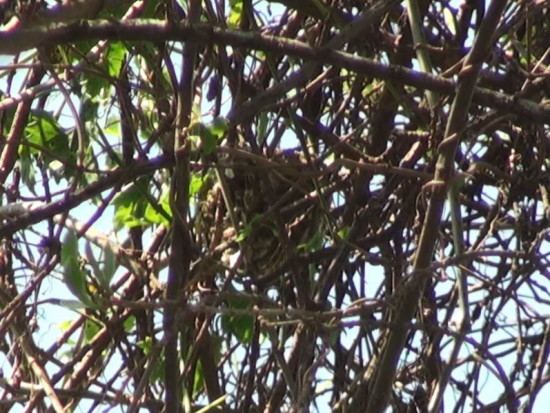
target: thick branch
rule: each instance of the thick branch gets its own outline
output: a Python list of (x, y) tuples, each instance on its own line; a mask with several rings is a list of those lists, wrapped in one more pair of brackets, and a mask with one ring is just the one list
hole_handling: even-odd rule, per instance
[(174, 164), (174, 158), (169, 156), (162, 156), (138, 164), (130, 168), (121, 168), (108, 174), (105, 178), (101, 179), (96, 182), (91, 184), (74, 194), (66, 196), (62, 199), (31, 210), (27, 213), (7, 222), (0, 224), (0, 239), (8, 236), (19, 230), (20, 230), (61, 213), (69, 211), (84, 202), (119, 184), (123, 184), (134, 181), (138, 177), (154, 173), (157, 170), (170, 167)]
[[(204, 44), (248, 48), (270, 52), (274, 52), (351, 70), (358, 73), (438, 92), (442, 94), (453, 95), (457, 84), (454, 81), (397, 66), (382, 64), (371, 59), (358, 57), (340, 51), (311, 47), (304, 43), (291, 39), (234, 30), (226, 30), (203, 24), (189, 25), (184, 23), (176, 24), (154, 20), (135, 20), (128, 21), (83, 21), (73, 24), (52, 26), (0, 33), (0, 54), (12, 54), (35, 47), (76, 42), (95, 39), (156, 42), (174, 41), (193, 42)], [(473, 97), (474, 102), (486, 106), (529, 117), (542, 123), (550, 123), (550, 108), (546, 105), (539, 105), (534, 102), (476, 87)], [(0, 102), (0, 110), (5, 109)], [(239, 122), (238, 118), (232, 120)]]
[[(395, 306), (392, 310), (391, 321), (393, 328), (387, 330), (385, 339), (379, 358), (375, 358), (364, 379), (372, 381), (368, 390), (367, 412), (379, 412), (384, 410), (389, 399), (397, 365), (406, 342), (408, 331), (404, 326), (410, 323), (414, 316), (425, 285), (432, 275), (431, 267), (435, 245), (438, 236), (441, 218), (448, 188), (454, 175), (454, 156), (460, 141), (461, 131), (466, 123), (468, 112), (481, 66), (494, 39), (494, 30), (502, 14), (506, 4), (505, 0), (495, 0), (491, 4), (472, 49), (466, 60), (460, 73), (457, 91), (452, 107), (443, 142), (439, 146), (434, 182), (426, 184), (432, 193), (414, 261), (412, 273), (404, 287), (394, 295)], [(356, 395), (351, 410), (355, 410), (364, 399), (366, 387), (360, 386), (360, 393)], [(439, 402), (433, 411), (438, 411)]]

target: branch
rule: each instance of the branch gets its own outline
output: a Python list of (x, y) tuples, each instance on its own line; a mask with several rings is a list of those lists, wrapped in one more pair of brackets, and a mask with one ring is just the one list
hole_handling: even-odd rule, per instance
[(69, 195), (58, 201), (52, 202), (37, 208), (31, 209), (17, 217), (17, 219), (10, 220), (0, 225), (0, 239), (9, 236), (15, 232), (61, 213), (67, 212), (84, 202), (119, 184), (130, 182), (141, 176), (151, 174), (157, 170), (171, 167), (174, 163), (174, 158), (169, 156), (162, 156), (143, 162), (139, 163), (135, 166), (130, 168), (120, 168), (108, 173), (106, 177), (91, 184), (74, 194)]
[[(169, 300), (183, 296), (183, 288), (189, 280), (193, 246), (188, 220), (190, 171), (189, 152), (190, 145), (187, 135), (190, 123), (195, 94), (195, 69), (198, 52), (196, 44), (189, 42), (184, 45), (180, 79), (178, 84), (173, 84), (174, 92), (177, 98), (177, 109), (173, 145), (173, 154), (183, 151), (183, 156), (176, 158), (170, 184), (170, 203), (173, 215), (171, 229), (171, 239), (167, 285), (165, 296)], [(189, 349), (185, 347), (189, 339), (188, 331), (184, 329), (180, 339), (178, 321), (178, 310), (166, 308), (163, 315), (163, 329), (165, 341), (165, 370), (164, 374), (165, 396), (165, 411), (176, 412), (182, 411), (181, 402), (182, 393), (180, 389), (181, 374), (179, 366), (183, 354), (188, 354)], [(191, 22), (199, 21), (202, 9), (200, 0), (189, 0), (189, 18)], [(177, 346), (181, 341), (182, 349)]]
[[(455, 95), (456, 83), (451, 80), (393, 65), (386, 65), (371, 59), (354, 56), (350, 54), (332, 49), (311, 47), (305, 43), (281, 37), (216, 28), (205, 24), (190, 25), (185, 23), (171, 23), (155, 20), (134, 20), (129, 21), (82, 21), (70, 24), (60, 24), (44, 27), (0, 32), (0, 54), (14, 54), (35, 47), (71, 43), (96, 39), (153, 42), (180, 41), (197, 43), (207, 45), (231, 46), (237, 48), (247, 48), (286, 55), (354, 71), (361, 74), (433, 91), (448, 95)], [(542, 123), (550, 124), (550, 107), (527, 100), (481, 88), (474, 88), (473, 102), (519, 115), (527, 116)], [(232, 120), (237, 123), (243, 120), (236, 116)], [(0, 111), (6, 108), (0, 101)], [(262, 107), (257, 107), (255, 111), (260, 111)]]
[[(383, 412), (389, 400), (396, 370), (410, 330), (405, 327), (413, 319), (424, 290), (432, 275), (431, 269), (434, 250), (440, 227), (441, 218), (448, 188), (454, 179), (454, 158), (467, 117), (481, 67), (494, 40), (494, 31), (506, 5), (506, 0), (495, 0), (491, 4), (474, 44), (461, 69), (455, 98), (453, 102), (444, 138), (439, 147), (434, 181), (425, 185), (432, 193), (429, 203), (411, 273), (403, 286), (397, 290), (392, 298), (394, 302), (390, 314), (390, 324), (394, 327), (384, 331), (382, 348), (378, 357), (374, 357), (363, 377), (365, 381), (358, 389), (352, 403), (350, 411), (358, 411), (361, 405), (367, 403), (366, 412)], [(438, 390), (438, 396), (431, 401), (430, 411), (438, 411), (441, 400), (440, 395), (443, 390)], [(444, 389), (450, 377), (440, 377), (440, 387)]]

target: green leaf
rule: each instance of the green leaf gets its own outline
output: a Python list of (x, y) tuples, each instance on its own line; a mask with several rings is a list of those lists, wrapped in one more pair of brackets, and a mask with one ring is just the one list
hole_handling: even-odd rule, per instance
[(242, 228), (238, 235), (236, 239), (237, 242), (241, 242), (245, 240), (252, 232), (253, 228), (254, 219), (253, 217), (252, 221)]
[(146, 222), (144, 218), (146, 209), (148, 204), (147, 198), (144, 194), (145, 188), (140, 188), (141, 182), (139, 181), (117, 194), (112, 204), (115, 206), (114, 221), (114, 226), (117, 231), (123, 228), (129, 228), (146, 225)]
[(34, 110), (25, 131), (25, 142), (32, 143), (33, 147), (26, 147), (23, 145), (20, 149), (20, 153), (25, 147), (31, 154), (36, 155), (42, 152), (37, 146), (43, 147), (48, 150), (53, 152), (58, 156), (62, 156), (67, 154), (69, 149), (67, 132), (60, 126), (57, 120), (51, 113), (40, 110)]
[(198, 147), (204, 155), (209, 155), (214, 151), (218, 144), (225, 134), (227, 132), (229, 123), (224, 117), (219, 117), (209, 124), (205, 124), (201, 122), (196, 122), (191, 125), (188, 137), (192, 142), (194, 147)]
[[(135, 316), (132, 315), (125, 319), (123, 324), (123, 328), (126, 333), (128, 333), (134, 328), (136, 324), (136, 320)], [(138, 347), (141, 342), (142, 341), (138, 342)]]
[(19, 155), (21, 160), (22, 174), (23, 182), (28, 185), (30, 190), (33, 191), (34, 183), (34, 172), (25, 165), (26, 162), (32, 162), (37, 157), (47, 165), (52, 177), (57, 184), (62, 178), (66, 178), (71, 175), (74, 169), (64, 167), (75, 163), (75, 153), (70, 148), (69, 144), (70, 140), (68, 130), (61, 127), (55, 117), (50, 112), (39, 110), (34, 110), (29, 123), (25, 130), (25, 137), (23, 143), (19, 148)]
[(96, 259), (89, 241), (85, 242), (85, 252), (88, 263), (92, 268), (94, 277), (102, 291), (106, 292), (110, 290), (110, 284), (113, 276), (116, 270), (116, 257), (110, 245), (108, 243), (101, 251), (101, 255), (100, 262)]
[(201, 149), (204, 154), (207, 155), (211, 154), (215, 149), (227, 131), (229, 126), (227, 119), (221, 117), (217, 117), (212, 123), (208, 125), (202, 130), (201, 139)]
[(73, 322), (72, 320), (65, 320), (57, 325), (57, 328), (62, 331), (64, 332), (66, 331), (72, 326)]
[(31, 160), (28, 152), (24, 153), (20, 153), (18, 162), (21, 174), (21, 178), (23, 183), (25, 184), (27, 188), (32, 194), (36, 195), (34, 188), (36, 183), (35, 174), (35, 169), (33, 161)]
[(206, 155), (208, 155), (212, 153), (215, 149), (217, 145), (218, 140), (214, 134), (210, 133), (209, 129), (208, 131), (201, 136), (201, 151)]
[[(82, 122), (86, 124), (95, 125), (98, 118), (99, 103), (97, 97), (99, 94), (99, 90), (95, 94), (88, 90), (88, 97), (82, 99), (80, 114)], [(94, 78), (91, 75), (88, 79)], [(94, 132), (91, 129), (90, 132)]]
[(85, 272), (81, 268), (79, 263), (75, 261), (71, 260), (66, 263), (64, 270), (64, 279), (67, 286), (73, 295), (77, 298), (84, 304), (88, 301), (85, 278)]
[(111, 246), (107, 245), (103, 251), (104, 255), (103, 276), (105, 277), (104, 282), (107, 282), (107, 285), (109, 285), (117, 269), (117, 262), (116, 255)]
[(109, 75), (113, 77), (118, 77), (122, 66), (124, 61), (127, 50), (123, 43), (119, 42), (110, 43), (109, 48), (107, 62)]
[(68, 230), (63, 243), (61, 251), (61, 256), (60, 260), (62, 265), (68, 264), (70, 261), (77, 260), (78, 262), (78, 242), (76, 234), (74, 230)]
[(349, 229), (350, 229), (349, 226), (346, 226), (342, 228), (337, 232), (338, 237), (343, 240), (346, 240), (348, 235)]
[(238, 28), (241, 21), (243, 10), (243, 0), (230, 0), (230, 11), (229, 16), (227, 22), (229, 28)]
[(91, 308), (96, 307), (90, 298), (88, 294), (86, 283), (86, 273), (82, 268), (80, 262), (80, 257), (78, 251), (78, 241), (74, 230), (69, 230), (63, 242), (61, 250), (61, 263), (63, 267), (63, 277), (66, 285), (73, 295), (86, 306)]
[[(229, 315), (224, 315), (221, 320), (222, 328), (235, 336), (240, 342), (245, 344), (249, 343), (253, 335), (254, 323), (254, 317), (251, 315), (239, 315), (235, 316)], [(227, 304), (230, 309), (238, 309), (242, 310), (250, 308), (251, 304), (249, 300), (241, 299), (230, 299)]]
[(190, 183), (189, 186), (189, 192), (190, 196), (193, 196), (199, 193), (204, 183), (204, 176), (201, 174), (194, 173), (191, 177)]
[(152, 224), (168, 225), (171, 221), (171, 209), (169, 199), (170, 195), (170, 191), (168, 186), (166, 185), (163, 189), (158, 203), (148, 202), (145, 211), (144, 216), (144, 220), (149, 223)]
[(103, 132), (106, 136), (111, 137), (118, 137), (120, 133), (120, 129), (121, 125), (120, 118), (116, 117), (112, 117), (107, 120), (106, 125), (103, 129)]
[(197, 363), (194, 373), (193, 384), (193, 397), (195, 397), (202, 391), (204, 384), (204, 376), (202, 362), (201, 364), (200, 359)]
[[(156, 383), (162, 380), (164, 376), (164, 355), (165, 354), (161, 353), (158, 360), (156, 361), (151, 374), (151, 378), (150, 382)], [(137, 346), (142, 349), (145, 356), (150, 356), (153, 352), (155, 343), (151, 337), (145, 337), (144, 340), (138, 341)]]
[[(89, 97), (94, 97), (101, 96), (102, 91), (110, 87), (110, 84), (104, 76), (99, 76), (94, 74), (90, 74), (84, 79), (83, 83), (85, 87), (85, 93), (88, 97), (88, 100), (90, 100)], [(90, 118), (86, 116), (85, 120), (90, 120)]]
[(101, 272), (98, 261), (96, 259), (91, 248), (91, 244), (90, 241), (86, 241), (84, 249), (86, 258), (88, 263), (92, 268), (94, 275), (96, 275)]
[(223, 137), (227, 132), (229, 129), (229, 120), (223, 117), (216, 117), (211, 124), (209, 128), (209, 130), (215, 137), (219, 139)]
[(89, 318), (85, 320), (84, 329), (84, 339), (85, 337), (84, 343), (86, 344), (90, 342), (100, 331), (102, 327), (99, 323), (90, 318)]

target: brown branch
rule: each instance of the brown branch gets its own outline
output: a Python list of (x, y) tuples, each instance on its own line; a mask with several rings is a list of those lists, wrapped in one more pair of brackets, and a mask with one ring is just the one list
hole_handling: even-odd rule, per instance
[(174, 162), (174, 158), (170, 156), (161, 156), (144, 162), (138, 163), (134, 166), (129, 168), (120, 168), (108, 173), (106, 177), (91, 184), (81, 190), (62, 199), (31, 210), (25, 214), (13, 220), (8, 221), (0, 225), (0, 238), (8, 236), (19, 230), (20, 230), (61, 213), (67, 212), (86, 201), (115, 186), (134, 181), (138, 177), (151, 174), (160, 169), (171, 167)]
[[(11, 129), (8, 136), (0, 157), (0, 184), (4, 184), (8, 176), (12, 171), (14, 165), (17, 159), (17, 154), (22, 135), (27, 123), (31, 109), (32, 101), (27, 101), (19, 103), (19, 104), (11, 126)], [(45, 74), (45, 69), (41, 66), (37, 66), (32, 71), (27, 83), (27, 87), (33, 87), (37, 85)]]
[[(183, 156), (176, 158), (173, 173), (171, 177), (170, 200), (173, 216), (171, 228), (171, 245), (166, 292), (166, 299), (176, 299), (183, 295), (183, 288), (189, 280), (190, 266), (193, 255), (193, 245), (188, 222), (190, 169), (189, 158), (189, 151), (190, 145), (186, 135), (190, 123), (195, 94), (195, 68), (198, 52), (196, 43), (185, 43), (183, 51), (183, 62), (181, 66), (181, 76), (178, 83), (173, 85), (174, 91), (177, 98), (177, 108), (173, 146), (173, 154), (183, 151)], [(166, 342), (165, 347), (165, 371), (164, 375), (165, 395), (165, 410), (176, 413), (181, 411), (180, 382), (181, 375), (179, 365), (182, 358), (181, 354), (186, 354), (189, 350), (185, 348), (178, 349), (179, 336), (178, 319), (182, 314), (177, 310), (166, 308), (163, 315), (163, 329)], [(202, 9), (200, 0), (190, 0), (189, 5), (189, 18), (191, 22), (199, 21)], [(188, 335), (180, 341), (185, 342), (190, 340)]]
[[(71, 43), (96, 39), (154, 42), (176, 41), (197, 43), (207, 45), (231, 46), (237, 48), (247, 48), (282, 54), (351, 70), (357, 73), (437, 92), (448, 95), (455, 95), (456, 82), (448, 79), (411, 70), (400, 66), (386, 65), (371, 59), (359, 57), (340, 51), (323, 48), (316, 48), (295, 40), (274, 36), (216, 28), (205, 24), (188, 25), (184, 23), (174, 24), (161, 21), (136, 19), (129, 21), (85, 21), (71, 24), (0, 33), (0, 53), (11, 54), (35, 47)], [(518, 115), (523, 115), (546, 124), (550, 123), (550, 106), (481, 88), (475, 88), (473, 99), (476, 103)], [(254, 113), (244, 113), (240, 111), (233, 116), (232, 120), (237, 123), (260, 111), (261, 107), (257, 106)], [(0, 110), (4, 109), (4, 105), (0, 102)]]
[[(351, 404), (351, 411), (359, 411), (366, 403), (368, 412), (379, 412), (384, 410), (389, 400), (397, 366), (409, 332), (404, 326), (410, 323), (414, 316), (425, 286), (433, 274), (431, 268), (434, 251), (448, 188), (453, 178), (454, 168), (454, 155), (459, 144), (463, 127), (466, 123), (468, 112), (481, 66), (494, 39), (494, 31), (507, 2), (494, 0), (491, 5), (481, 27), (476, 41), (461, 70), (457, 92), (452, 107), (444, 139), (438, 149), (439, 154), (433, 184), (429, 186), (432, 193), (429, 203), (411, 273), (408, 280), (394, 295), (394, 305), (391, 309), (390, 321), (396, 328), (389, 329), (382, 335), (383, 343), (379, 356), (373, 358), (363, 377), (365, 382), (360, 385)], [(438, 411), (440, 400), (437, 400), (433, 411)], [(447, 378), (443, 377), (440, 385), (445, 386)]]

